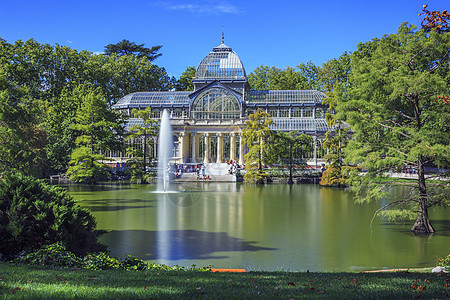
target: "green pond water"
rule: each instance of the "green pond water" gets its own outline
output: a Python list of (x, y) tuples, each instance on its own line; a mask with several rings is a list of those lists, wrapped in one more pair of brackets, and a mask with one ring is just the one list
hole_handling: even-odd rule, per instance
[[(442, 209), (431, 209), (430, 214), (433, 225), (437, 231), (433, 236), (415, 236), (410, 233), (411, 223), (396, 225), (385, 223), (377, 218), (370, 229), (370, 222), (374, 213), (383, 203), (360, 205), (354, 203), (351, 193), (345, 190), (321, 187), (313, 184), (256, 186), (232, 183), (194, 183), (174, 186), (178, 193), (155, 193), (156, 185), (105, 184), (92, 188), (81, 185), (68, 185), (68, 189), (82, 207), (89, 208), (96, 217), (98, 228), (111, 230), (100, 239), (105, 243), (113, 256), (122, 258), (129, 254), (151, 262), (185, 266), (213, 266), (219, 268), (245, 268), (249, 270), (335, 271), (358, 271), (375, 269), (435, 266), (436, 258), (450, 254), (450, 213)], [(392, 189), (392, 197), (408, 191), (408, 187), (400, 186)]]

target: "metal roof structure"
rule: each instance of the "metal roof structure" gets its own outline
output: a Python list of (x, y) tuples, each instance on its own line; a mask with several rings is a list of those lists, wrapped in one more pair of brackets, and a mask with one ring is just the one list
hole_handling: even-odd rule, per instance
[[(137, 92), (125, 96), (114, 105), (113, 109), (153, 108), (155, 118), (159, 118), (160, 110), (167, 109), (171, 110), (173, 119), (198, 121), (199, 120), (239, 120), (243, 125), (250, 114), (255, 112), (258, 108), (262, 108), (272, 115), (273, 122), (271, 128), (278, 131), (296, 131), (315, 134), (322, 134), (334, 128), (328, 126), (325, 119), (325, 113), (328, 106), (322, 102), (326, 95), (318, 90), (250, 90), (244, 66), (238, 55), (228, 46), (224, 44), (222, 38), (222, 43), (214, 48), (200, 62), (193, 79), (194, 91)], [(131, 123), (139, 123), (139, 119), (129, 119)]]
[(229, 47), (222, 43), (218, 46), (213, 48), (213, 49), (208, 55), (203, 58), (198, 67), (195, 74), (194, 81), (201, 80), (211, 81), (214, 80), (242, 80), (247, 81), (246, 73), (241, 60), (235, 52)]

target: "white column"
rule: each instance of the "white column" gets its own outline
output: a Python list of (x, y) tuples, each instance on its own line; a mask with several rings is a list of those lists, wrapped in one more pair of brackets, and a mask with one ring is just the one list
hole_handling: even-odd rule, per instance
[(179, 162), (184, 163), (185, 153), (185, 144), (186, 137), (184, 132), (180, 132), (179, 135), (179, 139), (178, 150), (180, 158)]
[(191, 152), (191, 158), (192, 156), (191, 162), (195, 163), (196, 162), (197, 152), (197, 146), (196, 142), (198, 139), (198, 135), (194, 132), (192, 133), (191, 134), (191, 147), (192, 145)]
[(204, 161), (205, 165), (207, 163), (209, 163), (210, 151), (210, 144), (211, 138), (209, 133), (205, 133), (205, 146)]
[(216, 162), (218, 163), (222, 163), (223, 161), (223, 134), (221, 133), (217, 133), (217, 158)]
[(239, 156), (239, 164), (241, 165), (245, 163), (244, 159), (245, 151), (243, 139), (243, 136), (241, 132), (240, 135), (240, 139)]
[(315, 136), (313, 137), (314, 143), (314, 160), (316, 168), (317, 168), (317, 136)]
[(230, 133), (230, 160), (236, 161), (236, 136), (234, 132)]

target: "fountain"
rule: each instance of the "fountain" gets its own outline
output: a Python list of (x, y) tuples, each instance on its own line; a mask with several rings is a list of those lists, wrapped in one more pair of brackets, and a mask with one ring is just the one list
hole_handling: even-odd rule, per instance
[(173, 152), (173, 146), (172, 133), (168, 111), (164, 110), (161, 117), (158, 145), (158, 171), (157, 192), (167, 192), (169, 189), (169, 175), (170, 169), (169, 162)]

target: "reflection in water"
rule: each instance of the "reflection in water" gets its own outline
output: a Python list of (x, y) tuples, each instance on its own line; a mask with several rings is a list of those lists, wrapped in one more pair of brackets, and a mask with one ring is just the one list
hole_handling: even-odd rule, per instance
[(448, 254), (450, 242), (450, 223), (448, 210), (436, 209), (430, 212), (433, 224), (438, 231), (434, 236), (422, 237), (412, 236), (409, 230), (412, 224), (396, 225), (384, 223), (377, 219), (371, 233), (369, 224), (377, 204), (355, 205), (348, 191), (311, 185), (268, 185), (264, 187), (238, 184), (199, 183), (188, 185), (176, 185), (177, 193), (163, 194), (155, 193), (155, 185), (130, 185), (123, 189), (111, 187), (93, 191), (77, 186), (73, 189), (69, 187), (71, 193), (81, 205), (90, 209), (96, 217), (99, 228), (112, 231), (101, 238), (114, 256), (123, 257), (128, 254), (158, 263), (203, 266), (211, 264), (216, 267), (245, 268), (252, 270), (276, 270), (280, 269), (322, 271), (342, 271), (405, 267), (430, 266), (436, 263), (436, 257)]
[[(108, 234), (107, 240), (110, 247), (117, 248), (116, 255), (123, 256), (129, 254), (132, 250), (134, 255), (146, 260), (170, 262), (184, 260), (196, 260), (219, 259), (230, 257), (234, 251), (250, 251), (277, 250), (273, 248), (260, 247), (253, 244), (257, 242), (247, 241), (230, 236), (225, 232), (208, 232), (192, 230), (167, 230), (159, 231), (128, 230), (126, 231), (113, 231)], [(136, 247), (132, 244), (125, 246), (120, 244), (125, 241), (138, 241), (139, 247)], [(225, 253), (219, 256), (215, 253)]]

